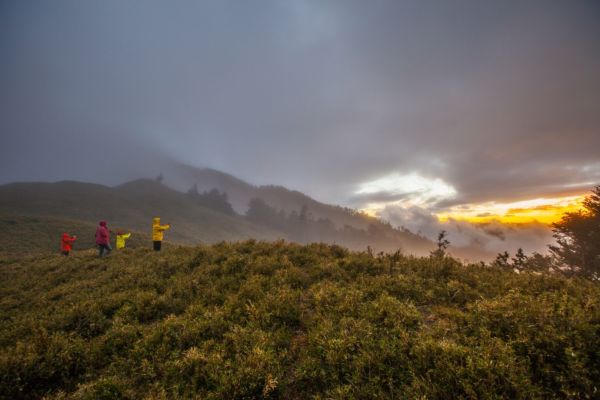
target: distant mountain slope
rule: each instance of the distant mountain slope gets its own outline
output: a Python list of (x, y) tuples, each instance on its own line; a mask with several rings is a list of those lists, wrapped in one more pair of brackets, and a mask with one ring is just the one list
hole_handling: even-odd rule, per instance
[[(369, 245), (378, 250), (392, 251), (399, 248), (412, 253), (422, 255), (430, 251), (433, 245), (430, 240), (403, 229), (395, 229), (385, 222), (348, 208), (321, 203), (301, 192), (290, 190), (284, 187), (271, 185), (265, 186), (255, 186), (228, 174), (208, 168), (196, 168), (185, 164), (173, 163), (165, 170), (165, 184), (184, 191), (194, 186), (201, 192), (210, 190), (215, 188), (227, 194), (230, 202), (238, 213), (246, 213), (251, 200), (257, 198), (261, 199), (276, 211), (288, 215), (299, 214), (303, 208), (313, 220), (332, 224), (342, 234), (338, 235), (309, 235), (305, 238), (301, 235), (291, 235), (293, 239), (302, 242), (310, 241), (310, 237), (314, 240), (339, 243), (352, 248), (364, 248)], [(277, 223), (266, 226), (278, 227)]]
[(199, 192), (208, 191), (214, 188), (227, 193), (231, 204), (238, 213), (244, 214), (251, 199), (257, 196), (257, 187), (226, 173), (208, 168), (196, 168), (188, 165), (177, 163), (170, 163), (165, 166), (165, 184), (181, 191), (186, 191), (194, 185), (197, 185)]
[(111, 228), (121, 228), (150, 233), (153, 216), (160, 216), (164, 222), (171, 223), (173, 228), (166, 235), (167, 240), (183, 243), (214, 242), (224, 240), (237, 240), (251, 238), (270, 239), (285, 238), (285, 234), (269, 228), (257, 226), (238, 216), (229, 216), (198, 205), (184, 194), (151, 180), (137, 180), (113, 188), (101, 185), (69, 181), (53, 183), (16, 183), (0, 186), (0, 209), (3, 215), (40, 216), (71, 219), (95, 224), (101, 219), (107, 220)]
[[(172, 229), (167, 233), (166, 240), (184, 244), (211, 243), (224, 240), (233, 241), (251, 238), (269, 240), (283, 239), (302, 243), (315, 242), (337, 243), (355, 249), (365, 249), (368, 245), (375, 251), (394, 251), (398, 249), (417, 255), (427, 254), (434, 246), (431, 241), (405, 230), (394, 229), (391, 225), (351, 210), (318, 202), (301, 193), (274, 186), (255, 187), (229, 175), (212, 170), (196, 170), (186, 166), (188, 173), (196, 172), (197, 181), (191, 180), (190, 186), (197, 185), (199, 191), (207, 191), (215, 188), (226, 193), (233, 203), (261, 199), (253, 204), (261, 206), (248, 216), (225, 212), (201, 202), (202, 195), (185, 193), (169, 187), (156, 180), (140, 179), (114, 187), (71, 181), (51, 183), (16, 183), (0, 186), (0, 213), (11, 216), (36, 216), (75, 220), (95, 224), (100, 220), (107, 220), (110, 227), (132, 230), (150, 234), (152, 217), (160, 216), (164, 222), (172, 224)], [(166, 174), (166, 184), (169, 178)]]
[(275, 185), (255, 186), (226, 173), (208, 168), (198, 168), (178, 163), (173, 163), (167, 167), (165, 174), (165, 184), (178, 190), (185, 191), (196, 184), (199, 191), (207, 191), (215, 188), (228, 194), (229, 201), (238, 213), (244, 214), (248, 207), (248, 203), (254, 198), (260, 198), (276, 209), (281, 209), (287, 212), (298, 211), (305, 205), (316, 218), (326, 218), (331, 220), (337, 227), (341, 228), (346, 225), (361, 229), (367, 229), (370, 224), (377, 223), (377, 220), (350, 209), (334, 205), (325, 204), (317, 201), (303, 193)]

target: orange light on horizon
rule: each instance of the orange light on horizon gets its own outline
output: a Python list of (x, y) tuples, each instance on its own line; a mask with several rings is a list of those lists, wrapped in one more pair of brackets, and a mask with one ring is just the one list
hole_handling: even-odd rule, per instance
[(565, 213), (578, 211), (582, 209), (582, 202), (586, 196), (582, 195), (557, 198), (543, 198), (507, 203), (502, 203), (490, 202), (479, 204), (472, 204), (457, 206), (452, 208), (446, 212), (436, 214), (440, 222), (446, 222), (450, 220), (454, 220), (465, 221), (473, 223), (484, 223), (497, 222), (509, 224), (521, 224), (538, 222), (549, 225), (560, 220)]

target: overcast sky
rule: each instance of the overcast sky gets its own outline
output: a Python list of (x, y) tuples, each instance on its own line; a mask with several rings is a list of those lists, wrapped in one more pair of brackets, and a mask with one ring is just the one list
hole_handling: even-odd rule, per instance
[(420, 203), (433, 209), (466, 203), (513, 200), (581, 193), (600, 181), (600, 3), (596, 1), (420, 1), (275, 0), (271, 1), (14, 1), (0, 1), (0, 181), (75, 179), (115, 184), (136, 176), (156, 174), (149, 160), (162, 157), (219, 169), (256, 184), (281, 184), (327, 202), (360, 207), (370, 201), (396, 201), (413, 195), (412, 186), (429, 188), (432, 195)]

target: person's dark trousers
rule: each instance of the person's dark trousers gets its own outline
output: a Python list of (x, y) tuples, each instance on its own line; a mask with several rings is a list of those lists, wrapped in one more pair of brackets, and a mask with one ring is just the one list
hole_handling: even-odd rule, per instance
[(62, 251), (62, 253), (61, 251), (62, 255), (67, 256), (69, 256), (69, 251)]
[(161, 247), (162, 241), (153, 241), (153, 249), (156, 251), (160, 251), (161, 249)]
[(111, 249), (110, 245), (106, 244), (100, 244), (98, 245), (99, 249), (99, 257), (103, 257), (106, 250), (106, 254), (108, 254), (110, 253), (112, 249)]

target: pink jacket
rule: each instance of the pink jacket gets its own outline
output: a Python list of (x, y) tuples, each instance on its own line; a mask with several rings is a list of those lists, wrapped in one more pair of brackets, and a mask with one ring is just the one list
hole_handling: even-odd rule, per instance
[(106, 221), (100, 221), (99, 226), (96, 231), (96, 244), (101, 245), (108, 245), (109, 243), (109, 232), (108, 230)]

